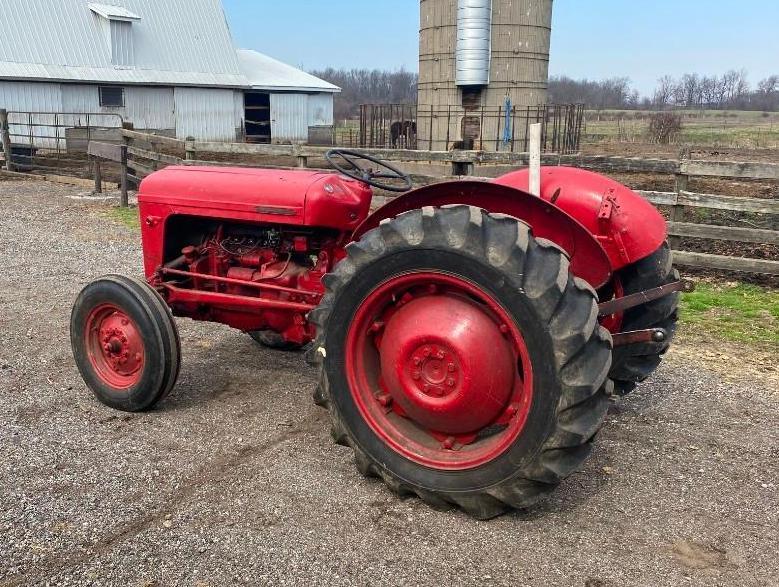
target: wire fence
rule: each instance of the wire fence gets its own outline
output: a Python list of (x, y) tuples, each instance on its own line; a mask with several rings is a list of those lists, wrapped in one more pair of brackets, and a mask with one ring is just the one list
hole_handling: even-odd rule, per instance
[(339, 145), (364, 148), (403, 149), (437, 151), (460, 150), (480, 150), (518, 152), (527, 152), (529, 148), (529, 134), (530, 124), (542, 123), (542, 151), (548, 153), (569, 154), (579, 152), (584, 116), (584, 106), (580, 104), (496, 107), (479, 106), (468, 108), (457, 106), (418, 106), (409, 104), (363, 104), (360, 108), (358, 129), (351, 125), (335, 131), (334, 142)]

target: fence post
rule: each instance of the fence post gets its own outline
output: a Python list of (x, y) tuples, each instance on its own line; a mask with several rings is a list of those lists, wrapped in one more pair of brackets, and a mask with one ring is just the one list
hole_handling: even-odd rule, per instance
[[(682, 192), (688, 190), (689, 176), (679, 173), (675, 175), (676, 181), (675, 190), (678, 198)], [(684, 222), (684, 211), (685, 209), (683, 205), (677, 204), (671, 207), (670, 216), (670, 220), (673, 222)], [(669, 236), (669, 245), (672, 250), (678, 250), (681, 243), (681, 237), (675, 236)]]
[(7, 171), (14, 171), (14, 167), (12, 159), (12, 151), (9, 126), (8, 117), (8, 113), (6, 109), (0, 109), (0, 141), (1, 139), (5, 158), (5, 167)]
[(94, 165), (94, 170), (95, 188), (94, 193), (98, 194), (102, 193), (102, 177), (101, 160), (97, 157), (92, 157)]
[(538, 123), (530, 124), (529, 151), (530, 162), (529, 169), (529, 190), (532, 195), (539, 197), (541, 192), (541, 144), (542, 124)]
[(195, 140), (194, 137), (187, 137), (185, 143), (185, 160), (190, 161), (195, 160), (195, 153), (194, 144)]
[(120, 187), (121, 191), (120, 204), (122, 208), (127, 208), (129, 204), (128, 195), (128, 145), (123, 145), (120, 147), (121, 151), (121, 180)]

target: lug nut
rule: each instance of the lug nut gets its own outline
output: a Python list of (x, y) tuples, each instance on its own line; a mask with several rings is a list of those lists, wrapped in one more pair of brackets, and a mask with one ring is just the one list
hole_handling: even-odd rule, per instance
[(415, 366), (419, 366), (421, 363), (422, 362), (420, 358), (416, 357), (413, 360), (413, 362)]
[(449, 378), (447, 381), (447, 385), (450, 387), (454, 387), (456, 382), (455, 381), (453, 378)]
[(124, 317), (121, 321), (122, 325), (125, 326), (129, 325), (129, 320), (125, 318)]
[(388, 407), (392, 402), (392, 398), (389, 394), (383, 393), (379, 393), (376, 397), (377, 400), (382, 407)]
[(450, 373), (452, 373), (456, 371), (456, 367), (454, 363), (449, 363), (447, 368)]
[(412, 374), (412, 378), (415, 380), (419, 380), (421, 377), (421, 375), (419, 371), (414, 371)]
[(429, 357), (430, 356), (432, 351), (431, 350), (429, 347), (427, 347), (423, 349), (423, 354), (425, 357)]

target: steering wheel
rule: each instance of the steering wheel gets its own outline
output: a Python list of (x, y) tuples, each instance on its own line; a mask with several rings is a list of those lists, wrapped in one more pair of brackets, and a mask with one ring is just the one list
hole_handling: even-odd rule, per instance
[[(337, 171), (346, 176), (380, 189), (392, 192), (405, 192), (413, 189), (413, 183), (410, 175), (404, 173), (392, 165), (366, 154), (350, 150), (332, 149), (325, 154), (325, 158)], [(378, 171), (374, 171), (373, 167), (364, 168), (359, 166), (357, 161), (365, 161), (378, 166)], [(404, 185), (397, 185), (376, 181), (380, 179), (393, 180), (401, 180)], [(347, 163), (348, 167), (344, 166), (342, 161)]]

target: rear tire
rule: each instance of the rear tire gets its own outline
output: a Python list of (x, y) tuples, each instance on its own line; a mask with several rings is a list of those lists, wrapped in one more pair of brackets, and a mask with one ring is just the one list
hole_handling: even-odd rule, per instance
[[(438, 509), (456, 505), (478, 519), (489, 519), (513, 508), (525, 508), (537, 502), (582, 465), (606, 414), (611, 387), (607, 377), (611, 361), (611, 337), (597, 322), (597, 295), (585, 282), (571, 275), (566, 254), (550, 242), (533, 237), (527, 225), (515, 219), (464, 205), (411, 211), (384, 223), (347, 247), (348, 255), (324, 281), (328, 291), (320, 306), (308, 316), (319, 330), (311, 355), (320, 368), (320, 384), (314, 400), (329, 410), (335, 442), (353, 448), (357, 468), (364, 476), (381, 478), (398, 496), (414, 494)], [(492, 423), (478, 431), (471, 443), (452, 450), (438, 447), (430, 426), (408, 416), (387, 415), (387, 430), (376, 428), (382, 412), (373, 405), (366, 407), (377, 387), (360, 385), (352, 374), (358, 361), (348, 351), (363, 331), (360, 320), (371, 300), (393, 283), (412, 279), (416, 275), (435, 275), (475, 288), (473, 296), (442, 294), (438, 289), (406, 291), (401, 300), (411, 295), (409, 306), (434, 295), (464, 307), (487, 308), (491, 301), (497, 302), (499, 316), (507, 316), (510, 324), (502, 323), (499, 332), (518, 332), (528, 352), (513, 363), (514, 377), (530, 396), (523, 426), (516, 430), (513, 417), (502, 427)], [(374, 328), (384, 328), (381, 341), (374, 340), (380, 361), (397, 329), (391, 317), (404, 311), (393, 293), (387, 323), (377, 321)], [(427, 326), (424, 319), (415, 322), (433, 340), (445, 328), (440, 317)], [(479, 409), (502, 390), (496, 388), (474, 405)], [(492, 376), (492, 370), (476, 368), (477, 380)], [(486, 353), (500, 355), (503, 344), (489, 347)], [(480, 446), (496, 448), (478, 460)], [(364, 364), (375, 364), (369, 344)], [(395, 431), (402, 428), (413, 434), (404, 438)], [(423, 464), (424, 448), (433, 464)], [(387, 401), (379, 392), (377, 401)], [(380, 375), (386, 381), (389, 370)]]
[[(658, 368), (663, 356), (669, 349), (676, 331), (678, 318), (679, 292), (667, 296), (627, 311), (622, 322), (621, 330), (626, 332), (654, 328), (664, 328), (669, 335), (663, 343), (645, 343), (615, 347), (610, 377), (614, 380), (616, 394), (625, 395), (636, 389), (637, 384), (647, 379)], [(654, 288), (680, 280), (680, 274), (673, 268), (671, 248), (666, 243), (652, 255), (626, 268), (619, 273), (625, 296)]]
[(78, 296), (71, 313), (71, 343), (76, 364), (86, 384), (101, 402), (115, 409), (130, 412), (147, 411), (165, 398), (176, 382), (180, 367), (180, 342), (177, 328), (169, 308), (159, 294), (144, 282), (123, 276), (111, 275), (99, 279), (86, 286)]

